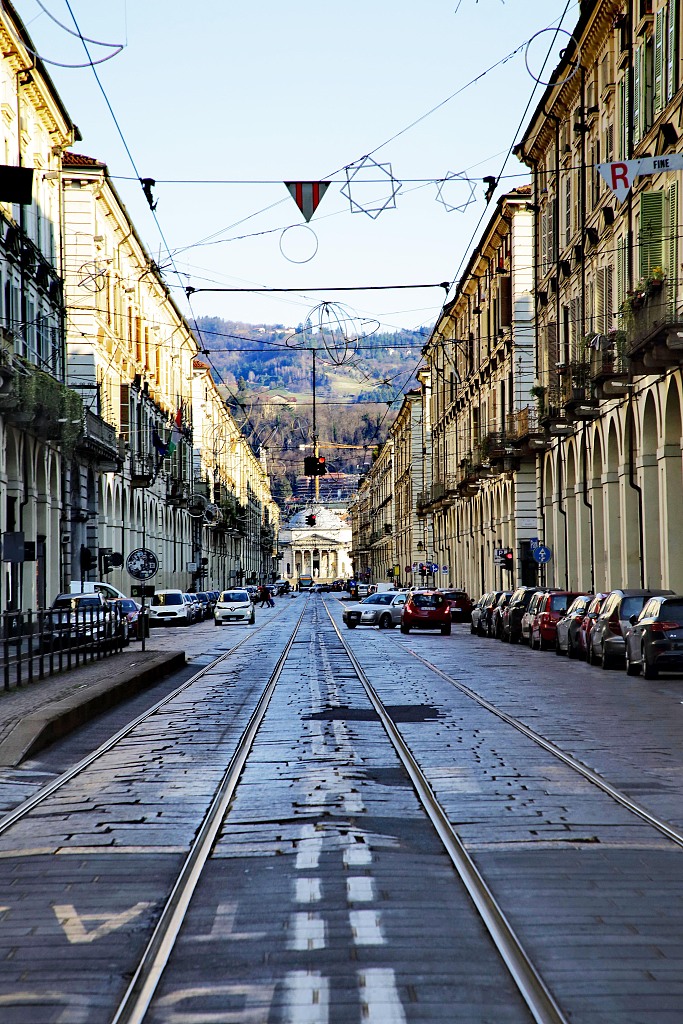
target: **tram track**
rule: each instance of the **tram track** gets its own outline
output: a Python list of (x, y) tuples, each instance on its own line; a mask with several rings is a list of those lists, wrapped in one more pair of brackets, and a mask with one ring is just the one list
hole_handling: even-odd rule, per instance
[(683, 832), (650, 811), (579, 760), (517, 718), (507, 713), (477, 692), (405, 645), (392, 639), (392, 642), (408, 653), (423, 666), (454, 687), (481, 707), (532, 741), (563, 764), (580, 775), (618, 803), (677, 845), (683, 849)]
[[(249, 835), (248, 819), (238, 815), (234, 827), (230, 824), (234, 804), (239, 795), (239, 784), (249, 767), (252, 748), (260, 740), (268, 749), (269, 738), (259, 739), (275, 694), (280, 692), (279, 707), (292, 706), (291, 681), (301, 677), (306, 666), (316, 665), (318, 677), (302, 687), (310, 686), (311, 708), (301, 708), (300, 735), (311, 743), (310, 765), (321, 764), (326, 730), (311, 730), (311, 722), (329, 722), (330, 750), (340, 750), (339, 762), (332, 760), (328, 772), (335, 786), (338, 775), (350, 770), (355, 781), (359, 775), (352, 765), (364, 760), (344, 740), (345, 723), (372, 721), (353, 694), (362, 692), (409, 779), (413, 790), (467, 895), (487, 934), (529, 1015), (538, 1024), (567, 1024), (563, 1002), (546, 980), (493, 891), (456, 830), (429, 777), (429, 771), (422, 768), (418, 756), (404, 737), (393, 708), (384, 702), (360, 658), (344, 638), (326, 604), (306, 601), (292, 626), (287, 622), (282, 649), (273, 664), (271, 660), (267, 680), (250, 691), (248, 706), (244, 706), (244, 717), (229, 746), (231, 752), (198, 822), (192, 826), (194, 835), (172, 880), (169, 875), (163, 906), (157, 908), (143, 948), (135, 950), (136, 966), (121, 971), (129, 978), (123, 999), (118, 995), (113, 1015), (107, 1014), (107, 1024), (141, 1024), (145, 1021), (165, 1019), (158, 1007), (180, 997), (171, 989), (178, 952), (178, 945), (190, 911), (198, 899), (207, 866), (215, 861), (216, 850), (232, 827)], [(123, 729), (92, 754), (0, 821), (0, 836), (8, 833), (63, 787), (73, 781), (160, 712), (166, 711), (172, 701), (213, 673), (258, 633), (253, 629), (240, 641)], [(453, 677), (401, 643), (398, 649), (415, 657), (427, 671), (435, 673), (444, 683), (457, 686), (464, 696), (505, 723), (580, 774), (650, 826), (664, 825), (659, 832), (682, 847), (683, 836), (606, 783), (575, 759)], [(276, 835), (276, 853), (284, 852), (287, 833), (297, 834), (297, 822), (315, 821), (317, 798), (303, 801), (292, 796), (292, 811), (266, 808), (264, 820)], [(362, 804), (353, 781), (341, 803), (349, 817), (339, 825), (341, 835), (350, 834), (354, 855), (360, 850), (353, 844), (361, 841), (359, 820)], [(309, 983), (311, 956), (305, 956), (299, 962), (306, 969), (290, 972), (281, 984), (292, 989), (296, 1001)], [(315, 825), (298, 825), (298, 832), (306, 838), (293, 840), (293, 844), (322, 843), (331, 811), (325, 810), (320, 818), (321, 838), (315, 839)], [(365, 899), (373, 884), (365, 875), (344, 882), (355, 899)], [(289, 945), (289, 949), (316, 949), (321, 934), (311, 929)], [(282, 740), (296, 772), (302, 740), (295, 741), (293, 732)], [(321, 883), (307, 875), (297, 880), (297, 892), (309, 893), (312, 900)], [(325, 769), (319, 766), (313, 773), (311, 795), (327, 786)], [(394, 997), (397, 1008), (385, 1019), (393, 1024), (402, 1024), (407, 1020)], [(304, 1020), (322, 1024), (328, 1020), (322, 1007)], [(349, 914), (353, 921), (361, 921), (361, 934), (370, 927), (362, 911)], [(315, 979), (313, 1001), (322, 1000), (325, 990)], [(303, 867), (315, 864), (317, 859), (303, 850)], [(208, 936), (195, 936), (194, 941), (208, 941)], [(303, 779), (313, 769), (302, 767)], [(279, 685), (288, 672), (289, 684)], [(299, 637), (304, 623), (309, 633)], [(290, 1016), (282, 1019), (295, 1022), (300, 1018)], [(376, 976), (386, 977), (385, 967)], [(367, 863), (351, 858), (348, 863)], [(320, 623), (321, 606), (326, 612)], [(367, 987), (371, 984), (364, 980), (358, 984)], [(54, 817), (55, 812), (48, 810), (47, 817)], [(373, 760), (379, 756), (373, 746)], [(4, 1004), (0, 987), (0, 1007)], [(296, 941), (309, 942), (298, 947)], [(253, 1019), (272, 1019), (267, 1015)], [(64, 813), (58, 806), (56, 814)]]

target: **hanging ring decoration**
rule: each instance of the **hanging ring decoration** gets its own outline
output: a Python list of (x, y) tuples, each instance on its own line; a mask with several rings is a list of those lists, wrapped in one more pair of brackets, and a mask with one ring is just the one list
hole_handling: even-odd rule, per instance
[[(318, 238), (314, 230), (307, 225), (291, 225), (282, 231), (279, 242), (279, 246), (282, 256), (291, 263), (300, 264), (304, 264), (311, 261), (317, 254), (319, 246)], [(283, 247), (284, 240), (287, 233), (294, 231), (300, 232), (302, 231), (309, 232), (313, 237), (315, 247), (310, 255), (302, 259), (296, 259), (286, 253)]]
[(199, 492), (194, 492), (188, 497), (187, 510), (189, 515), (193, 518), (202, 518), (209, 503), (207, 498)]
[[(438, 183), (436, 201), (442, 204), (445, 208), (447, 212), (463, 212), (471, 203), (476, 202), (475, 182), (471, 180), (465, 172), (448, 172), (442, 180)], [(458, 205), (454, 205), (448, 201), (444, 192), (452, 182), (456, 182), (466, 184), (469, 188), (469, 194), (462, 203)]]
[(206, 526), (212, 528), (218, 525), (218, 524), (222, 519), (222, 513), (216, 504), (208, 504), (204, 511), (203, 515), (204, 521)]
[[(580, 67), (580, 60), (573, 62), (573, 70), (565, 77), (556, 81), (545, 81), (535, 75), (531, 70), (529, 64), (529, 47), (538, 37), (547, 32), (551, 32), (556, 36), (561, 33), (569, 38), (575, 45), (578, 54), (579, 46), (578, 42), (570, 32), (564, 29), (548, 27), (537, 32), (528, 40), (525, 47), (524, 56), (525, 64), (527, 71), (534, 81), (543, 86), (562, 86), (570, 82), (577, 73)], [(560, 52), (560, 57), (563, 58), (566, 52), (566, 48)]]

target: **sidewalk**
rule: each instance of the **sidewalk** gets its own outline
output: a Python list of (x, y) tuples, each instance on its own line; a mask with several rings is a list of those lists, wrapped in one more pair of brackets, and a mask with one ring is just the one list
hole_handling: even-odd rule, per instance
[(72, 670), (6, 691), (0, 689), (0, 767), (12, 767), (95, 716), (187, 664), (185, 651), (179, 648), (179, 637), (159, 630), (146, 639), (144, 654), (139, 642), (132, 643), (120, 653)]

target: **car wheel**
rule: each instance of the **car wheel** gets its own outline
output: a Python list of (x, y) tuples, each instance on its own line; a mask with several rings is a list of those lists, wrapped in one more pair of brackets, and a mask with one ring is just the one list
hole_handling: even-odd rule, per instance
[(450, 624), (446, 624), (441, 627), (441, 635), (451, 635), (451, 626)]
[(476, 627), (472, 621), (471, 619), (470, 621), (470, 633), (473, 635), (477, 634), (476, 633)]
[(353, 629), (356, 627), (356, 623), (354, 622), (347, 622), (346, 625), (348, 629)]
[(385, 614), (380, 617), (378, 625), (379, 629), (385, 629), (390, 628), (391, 624), (391, 617), (389, 614)]
[(601, 649), (601, 655), (600, 664), (603, 670), (607, 670), (613, 668), (613, 660), (609, 653), (605, 649), (604, 643)]
[(561, 656), (565, 653), (562, 649), (560, 643), (559, 638), (556, 638), (555, 647), (555, 652), (557, 656)]
[(654, 679), (658, 677), (658, 671), (657, 667), (649, 662), (646, 655), (645, 649), (643, 647), (641, 656), (642, 658), (642, 674), (645, 679)]
[(400, 630), (402, 634), (409, 634), (411, 628), (403, 623), (401, 623)]
[(625, 655), (625, 668), (627, 676), (638, 676), (641, 671), (641, 667), (639, 663), (633, 663), (629, 655), (628, 646)]
[(572, 642), (570, 636), (568, 636), (567, 643), (567, 657), (570, 659), (575, 659), (579, 656), (576, 648)]
[(220, 625), (220, 621), (216, 619), (214, 619), (214, 624), (215, 626), (219, 626)]
[(587, 661), (589, 665), (593, 666), (597, 666), (598, 660), (594, 652), (594, 648), (592, 642), (589, 641), (589, 644), (587, 654)]
[(253, 611), (252, 614), (249, 620), (248, 620), (250, 625), (254, 625), (255, 623), (255, 614)]

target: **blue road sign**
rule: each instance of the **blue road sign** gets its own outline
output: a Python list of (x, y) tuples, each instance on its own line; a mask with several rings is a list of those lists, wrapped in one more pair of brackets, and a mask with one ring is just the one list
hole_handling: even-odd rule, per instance
[(540, 544), (532, 549), (532, 554), (535, 561), (540, 564), (544, 564), (548, 562), (552, 559), (552, 552), (550, 548)]

